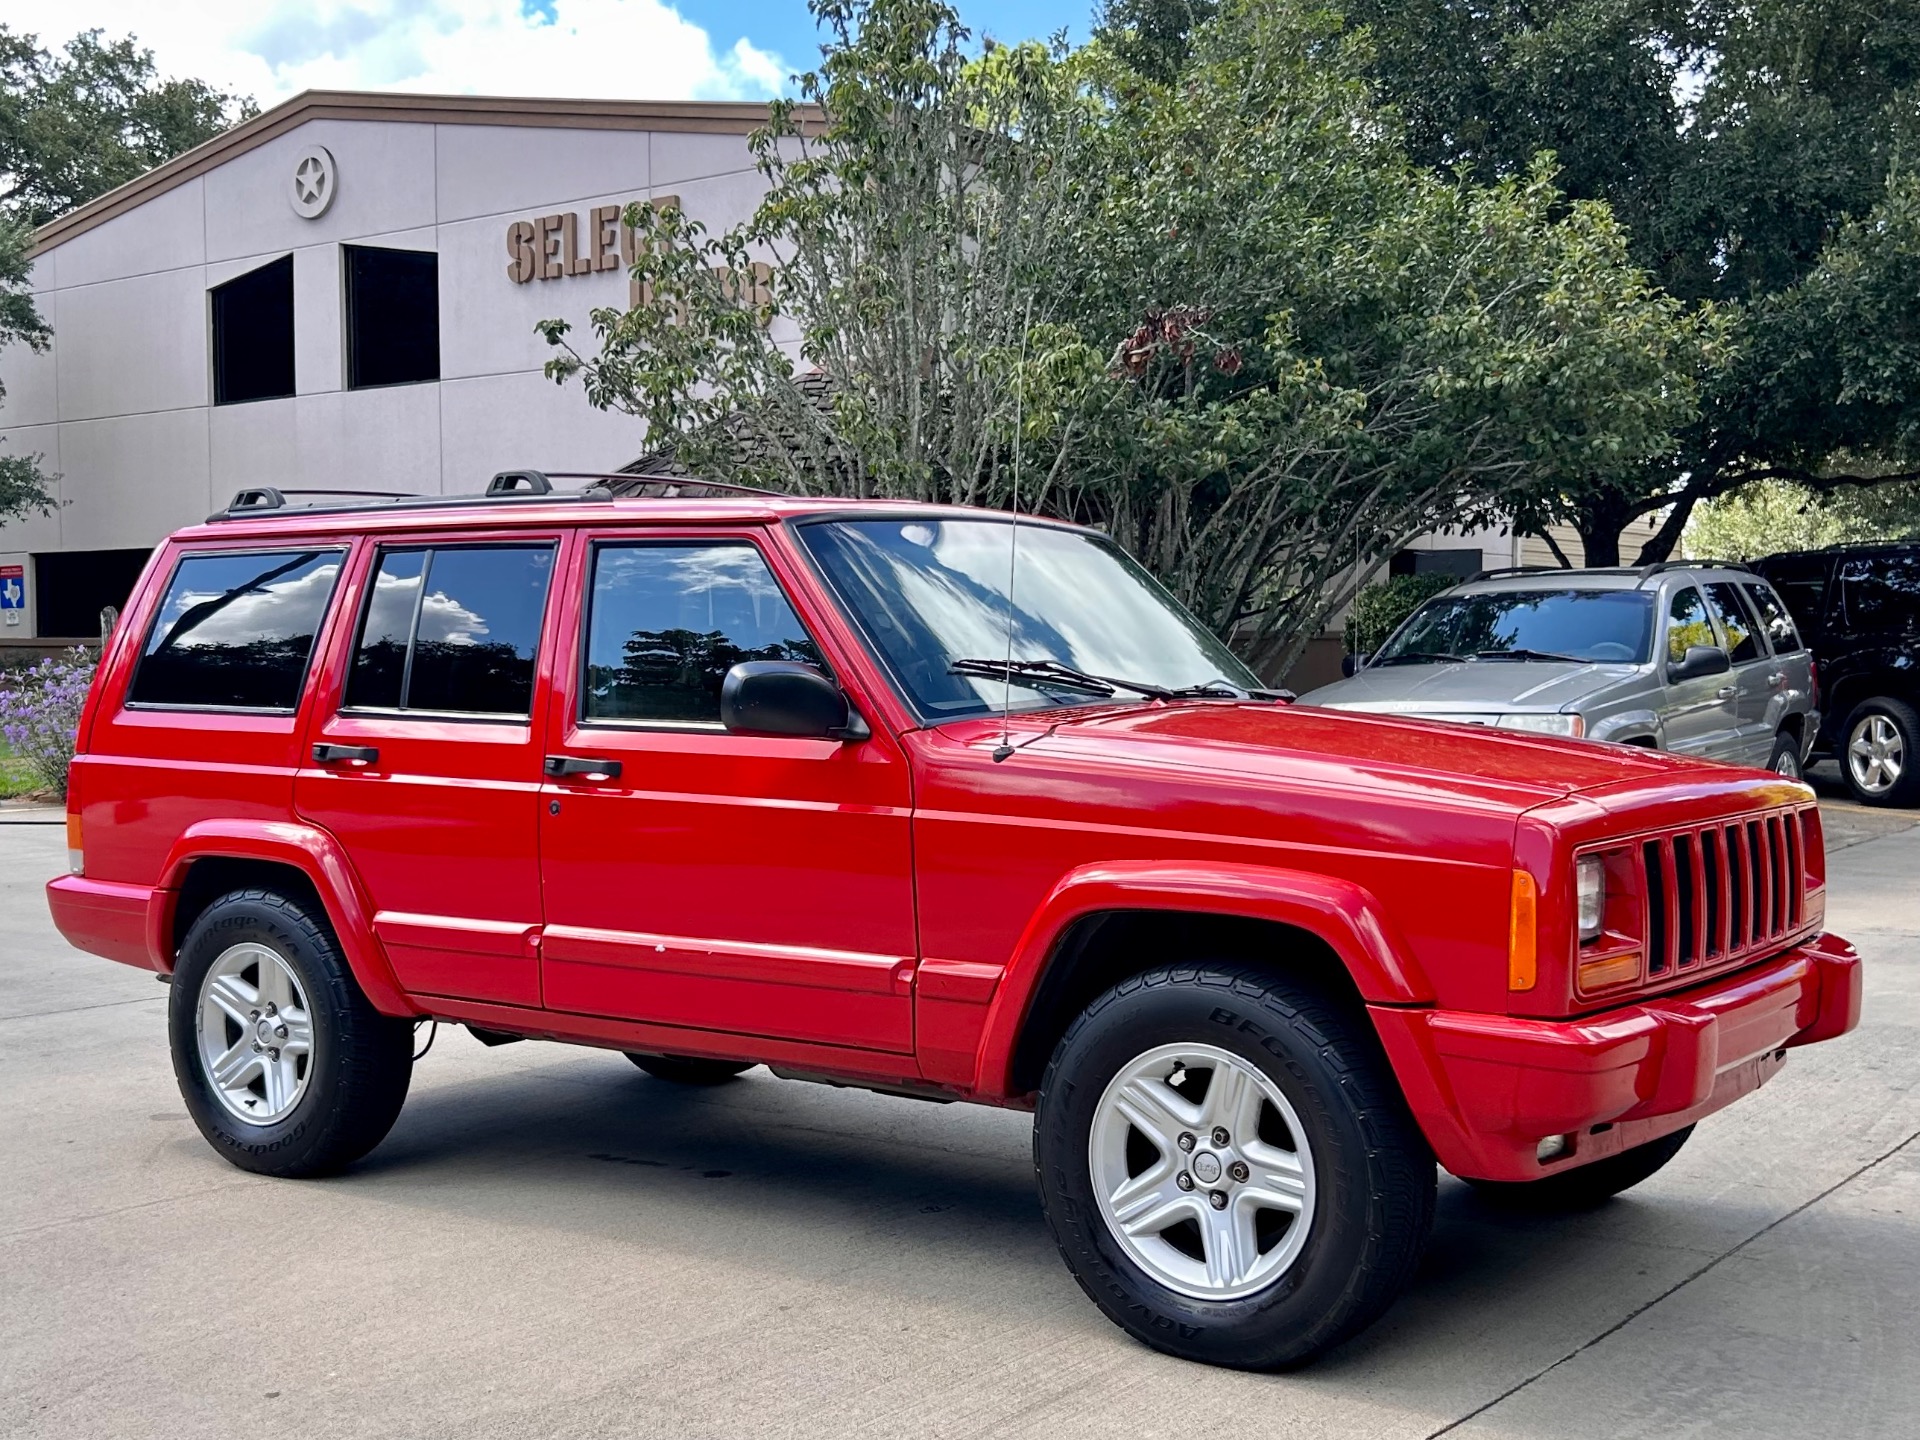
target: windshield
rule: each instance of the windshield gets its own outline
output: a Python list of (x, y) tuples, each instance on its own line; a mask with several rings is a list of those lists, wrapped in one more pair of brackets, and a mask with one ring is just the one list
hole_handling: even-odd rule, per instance
[[(806, 545), (918, 711), (931, 718), (944, 719), (1015, 709), (1089, 703), (1089, 686), (1031, 669), (1009, 686), (1003, 678), (1011, 614), (1013, 663), (1049, 662), (1074, 671), (1166, 690), (1219, 683), (1252, 690), (1261, 683), (1222, 644), (1119, 549), (1101, 537), (1042, 525), (1015, 525), (999, 519), (822, 521), (798, 527)], [(1002, 672), (954, 674), (955, 665), (986, 660)], [(1011, 567), (1013, 605), (1007, 599)]]
[(1551, 590), (1507, 591), (1438, 597), (1421, 607), (1392, 637), (1369, 664), (1441, 663), (1450, 660), (1561, 660), (1642, 665), (1649, 659), (1653, 620), (1652, 595), (1636, 590)]

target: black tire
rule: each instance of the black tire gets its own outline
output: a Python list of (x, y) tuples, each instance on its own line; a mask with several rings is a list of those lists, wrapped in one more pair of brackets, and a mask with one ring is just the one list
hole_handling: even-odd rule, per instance
[[(1867, 700), (1854, 708), (1841, 731), (1837, 757), (1843, 777), (1855, 799), (1864, 805), (1903, 808), (1920, 805), (1920, 712), (1904, 701), (1884, 696)], [(1857, 731), (1863, 724), (1876, 717), (1884, 718), (1893, 728), (1902, 752), (1902, 769), (1898, 779), (1883, 789), (1869, 788), (1856, 773), (1851, 750)]]
[[(1238, 1368), (1265, 1370), (1300, 1365), (1357, 1333), (1379, 1317), (1411, 1282), (1433, 1221), (1436, 1165), (1366, 1020), (1314, 991), (1250, 967), (1223, 963), (1162, 968), (1128, 980), (1096, 999), (1058, 1042), (1041, 1087), (1034, 1136), (1035, 1167), (1046, 1218), (1070, 1272), (1109, 1319), (1151, 1347), (1182, 1358)], [(1237, 1299), (1197, 1299), (1163, 1283), (1124, 1251), (1095, 1196), (1089, 1145), (1096, 1110), (1111, 1079), (1137, 1058), (1162, 1045), (1196, 1042), (1241, 1058), (1275, 1083), (1297, 1114), (1311, 1150), (1316, 1193), (1310, 1230), (1292, 1263), (1262, 1288)]]
[(1790, 731), (1783, 730), (1778, 734), (1766, 768), (1776, 773), (1795, 780), (1805, 781), (1800, 742)]
[[(169, 1025), (174, 1072), (190, 1113), (207, 1142), (230, 1163), (256, 1174), (305, 1178), (336, 1172), (369, 1152), (389, 1132), (405, 1100), (411, 1073), (412, 1023), (378, 1013), (361, 991), (324, 920), (285, 896), (261, 888), (221, 896), (196, 919), (182, 946), (169, 996)], [(251, 942), (277, 953), (293, 970), (306, 997), (314, 1041), (303, 1091), (289, 1113), (272, 1124), (253, 1124), (230, 1115), (205, 1069), (199, 1044), (202, 986), (215, 962), (236, 945)]]
[(628, 1059), (644, 1072), (661, 1080), (684, 1085), (711, 1086), (728, 1082), (753, 1067), (753, 1062), (726, 1061), (702, 1058), (626, 1052)]
[(1468, 1182), (1485, 1201), (1501, 1208), (1532, 1213), (1560, 1213), (1591, 1209), (1653, 1176), (1678, 1154), (1696, 1128), (1691, 1125), (1668, 1135), (1583, 1166), (1530, 1182), (1500, 1182), (1473, 1180)]

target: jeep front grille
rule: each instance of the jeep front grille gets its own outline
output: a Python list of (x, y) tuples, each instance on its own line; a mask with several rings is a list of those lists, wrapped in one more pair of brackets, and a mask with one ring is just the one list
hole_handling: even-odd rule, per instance
[(1807, 879), (1801, 816), (1796, 810), (1784, 810), (1681, 830), (1644, 840), (1639, 848), (1647, 903), (1647, 977), (1650, 982), (1758, 956), (1803, 926)]

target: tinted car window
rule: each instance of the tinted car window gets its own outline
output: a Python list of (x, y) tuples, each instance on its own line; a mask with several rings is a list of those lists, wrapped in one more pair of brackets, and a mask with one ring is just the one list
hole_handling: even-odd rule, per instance
[(1861, 630), (1901, 630), (1920, 624), (1920, 556), (1894, 554), (1849, 558), (1842, 564), (1840, 575), (1846, 618), (1851, 627)]
[(744, 541), (701, 545), (602, 545), (593, 552), (582, 720), (719, 724), (721, 683), (731, 666), (745, 661), (784, 660), (823, 665), (818, 652), (758, 550)]
[(1769, 586), (1763, 584), (1749, 583), (1743, 589), (1759, 616), (1772, 650), (1778, 655), (1796, 652), (1804, 648), (1796, 627), (1786, 607)]
[(1799, 630), (1811, 634), (1818, 632), (1826, 611), (1829, 574), (1832, 562), (1827, 555), (1791, 555), (1768, 558), (1757, 566), (1786, 604)]
[(1736, 584), (1716, 581), (1705, 586), (1709, 601), (1725, 635), (1731, 663), (1738, 665), (1762, 658), (1756, 624)]
[(1648, 659), (1653, 617), (1652, 597), (1644, 592), (1621, 590), (1557, 590), (1553, 591), (1502, 591), (1439, 597), (1423, 606), (1374, 658), (1373, 664), (1427, 663), (1446, 658), (1497, 660), (1508, 656), (1522, 660), (1562, 658), (1584, 662), (1642, 664)]
[(530, 714), (538, 640), (553, 561), (551, 545), (390, 550), (382, 553), (365, 610), (345, 697), (348, 707), (513, 716)]
[(130, 703), (197, 707), (290, 710), (296, 707), (313, 645), (341, 566), (342, 552), (334, 549), (261, 553), (191, 555), (180, 559), (154, 620), (128, 696)]
[(1684, 660), (1687, 649), (1695, 646), (1716, 647), (1718, 643), (1699, 589), (1689, 586), (1674, 593), (1669, 605), (1668, 662), (1676, 664)]

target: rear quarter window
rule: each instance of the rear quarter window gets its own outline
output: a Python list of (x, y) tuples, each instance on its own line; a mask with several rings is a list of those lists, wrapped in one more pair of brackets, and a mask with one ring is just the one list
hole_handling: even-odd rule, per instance
[(259, 552), (186, 554), (177, 562), (158, 610), (151, 621), (128, 696), (128, 704), (182, 708), (290, 711), (297, 707), (316, 638), (342, 568), (343, 550), (313, 548)]

